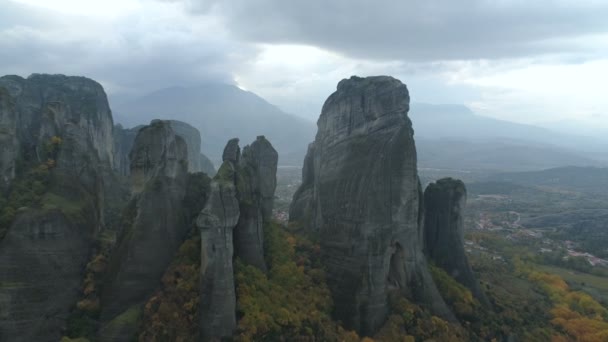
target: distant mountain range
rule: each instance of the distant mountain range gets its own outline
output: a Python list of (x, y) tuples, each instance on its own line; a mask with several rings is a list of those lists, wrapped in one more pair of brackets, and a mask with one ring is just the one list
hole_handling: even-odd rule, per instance
[[(596, 139), (565, 134), (534, 126), (516, 123), (477, 115), (463, 105), (435, 105), (419, 103), (412, 103), (409, 115), (413, 123), (420, 167), (470, 170), (515, 171), (537, 170), (570, 165), (585, 166), (604, 166), (606, 145)], [(136, 99), (120, 103), (112, 103), (115, 121), (129, 127), (147, 123), (154, 118), (176, 119), (187, 122), (199, 129), (202, 137), (202, 152), (216, 162), (220, 160), (225, 143), (231, 138), (240, 137), (243, 146), (253, 141), (257, 135), (265, 135), (272, 143), (280, 154), (279, 164), (301, 166), (308, 144), (315, 138), (316, 126), (313, 121), (288, 114), (255, 94), (227, 84), (207, 84), (195, 87), (175, 87), (159, 90)]]
[(223, 149), (228, 140), (235, 137), (241, 138), (241, 147), (253, 142), (258, 135), (265, 135), (279, 153), (281, 164), (301, 165), (307, 146), (314, 138), (316, 131), (315, 123), (286, 113), (253, 93), (242, 90), (235, 86), (223, 84), (209, 84), (196, 87), (175, 87), (163, 89), (127, 102), (112, 104), (115, 120), (128, 127), (144, 124), (155, 118), (180, 120), (191, 124), (201, 132), (203, 153), (216, 162), (220, 160)]
[(561, 189), (579, 192), (598, 193), (604, 195), (608, 194), (608, 168), (570, 166), (536, 171), (499, 173), (489, 176), (490, 180), (494, 181), (507, 182), (521, 185), (532, 186), (541, 186)]
[(418, 151), (419, 166), (429, 168), (449, 168), (463, 170), (518, 171), (537, 170), (563, 166), (599, 166), (606, 165), (601, 158), (605, 158), (605, 151), (608, 146), (597, 139), (555, 132), (544, 128), (501, 120), (477, 115), (464, 105), (435, 105), (419, 103), (412, 103), (409, 115), (413, 123)]

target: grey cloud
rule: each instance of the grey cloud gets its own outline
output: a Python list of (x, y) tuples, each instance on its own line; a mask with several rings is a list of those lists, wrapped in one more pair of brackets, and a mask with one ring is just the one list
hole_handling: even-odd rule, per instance
[(596, 1), (516, 1), (464, 0), (460, 1), (336, 0), (329, 1), (323, 0), (288, 1), (280, 0), (182, 0), (193, 14), (211, 13), (224, 17), (228, 28), (241, 39), (257, 42), (272, 43), (300, 43), (318, 46), (354, 57), (366, 59), (407, 60), (495, 59), (547, 54), (580, 52), (581, 46), (567, 39), (579, 36), (608, 32), (608, 3)]
[[(65, 14), (58, 15), (57, 20), (42, 20), (45, 13), (22, 5), (9, 3), (0, 7), (0, 75), (17, 74), (24, 76), (38, 72), (83, 75), (101, 82), (109, 93), (137, 95), (168, 86), (199, 84), (209, 82), (234, 83), (232, 74), (235, 65), (243, 63), (243, 59), (256, 53), (253, 47), (226, 39), (219, 31), (201, 32), (200, 28), (192, 30), (191, 23), (169, 21), (158, 23), (142, 13), (115, 21), (87, 23), (85, 19)], [(13, 18), (18, 14), (18, 20)]]

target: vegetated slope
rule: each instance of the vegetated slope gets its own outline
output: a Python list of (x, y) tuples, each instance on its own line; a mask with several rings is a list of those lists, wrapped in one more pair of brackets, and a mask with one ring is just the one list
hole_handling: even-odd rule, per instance
[(201, 132), (202, 144), (202, 152), (213, 160), (220, 160), (225, 141), (238, 136), (242, 141), (253, 141), (257, 135), (265, 135), (278, 149), (281, 164), (300, 164), (305, 153), (306, 147), (314, 138), (315, 123), (286, 113), (253, 93), (242, 90), (235, 86), (224, 84), (207, 84), (200, 86), (187, 88), (177, 87), (162, 89), (129, 102), (112, 104), (117, 121), (128, 127), (146, 123), (155, 118), (180, 120), (191, 124)]

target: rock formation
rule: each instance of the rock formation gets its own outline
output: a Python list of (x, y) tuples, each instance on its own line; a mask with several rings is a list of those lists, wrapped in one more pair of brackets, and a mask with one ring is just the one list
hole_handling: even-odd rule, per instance
[(239, 258), (245, 262), (255, 266), (266, 272), (266, 266), (264, 260), (263, 243), (264, 239), (263, 232), (263, 226), (271, 221), (276, 185), (276, 175), (278, 160), (278, 153), (264, 136), (259, 136), (252, 144), (245, 147), (241, 156), (239, 166), (240, 177), (239, 195), (241, 216), (234, 233), (235, 249)]
[(128, 129), (119, 124), (114, 126), (114, 154), (113, 158), (114, 162), (114, 170), (119, 174), (123, 176), (129, 176), (130, 172), (130, 167), (129, 154), (133, 146), (134, 141), (140, 128), (145, 126), (138, 126)]
[[(2, 141), (0, 153), (0, 168), (3, 180), (22, 179), (33, 169), (40, 178), (35, 180), (37, 194), (40, 198), (17, 210), (16, 216), (11, 222), (5, 238), (0, 241), (0, 340), (15, 341), (58, 341), (65, 318), (79, 293), (83, 269), (89, 255), (93, 236), (104, 227), (104, 190), (112, 179), (105, 179), (112, 166), (113, 145), (112, 140), (113, 122), (106, 95), (100, 84), (83, 77), (68, 77), (61, 75), (42, 75), (34, 74), (26, 79), (16, 76), (0, 76), (0, 112), (1, 120), (0, 137)], [(20, 170), (16, 170), (16, 160), (19, 160)]]
[(466, 188), (462, 181), (449, 178), (444, 178), (428, 185), (424, 192), (425, 216), (423, 233), (424, 237), (424, 251), (428, 258), (459, 282), (469, 288), (474, 296), (482, 303), (487, 305), (488, 301), (484, 294), (481, 290), (469, 264), (464, 249), (464, 239), (463, 214), (466, 203)]
[(189, 165), (188, 172), (203, 172), (212, 177), (215, 173), (215, 169), (212, 163), (205, 155), (201, 153), (201, 136), (199, 131), (192, 126), (184, 122), (175, 120), (169, 120), (174, 131), (184, 139), (188, 147), (188, 157)]
[[(240, 214), (238, 201), (236, 197), (236, 189), (232, 181), (216, 178), (211, 185), (210, 196), (204, 208), (197, 219), (197, 225), (200, 229), (201, 239), (201, 296), (200, 313), (201, 335), (204, 340), (221, 337), (231, 337), (236, 327), (236, 299), (233, 268), (233, 231), (239, 219)], [(225, 162), (222, 167), (230, 167), (229, 162)]]
[(387, 293), (392, 290), (400, 291), (433, 310), (435, 314), (450, 319), (454, 318), (439, 294), (428, 270), (419, 234), (421, 192), (417, 173), (416, 154), (411, 123), (407, 115), (409, 107), (409, 95), (406, 86), (392, 77), (379, 76), (366, 78), (352, 77), (339, 82), (337, 89), (325, 102), (318, 123), (318, 131), (314, 143), (309, 146), (303, 170), (303, 183), (295, 195), (290, 212), (290, 220), (302, 222), (309, 229), (318, 233), (321, 246), (322, 260), (327, 269), (327, 279), (334, 301), (334, 316), (347, 326), (367, 335), (372, 334), (384, 323), (388, 313)]
[[(188, 171), (192, 173), (199, 172), (203, 172), (212, 177), (216, 172), (212, 162), (201, 152), (201, 137), (199, 131), (187, 123), (175, 120), (168, 120), (174, 132), (185, 140), (188, 150)], [(129, 154), (133, 145), (134, 140), (137, 134), (138, 130), (145, 126), (138, 126), (128, 129), (123, 128), (121, 125), (116, 125), (114, 129), (114, 142), (115, 146), (114, 159), (114, 165), (115, 171), (124, 176), (128, 176), (130, 172), (129, 159)]]
[(124, 221), (133, 223), (124, 227), (115, 250), (110, 260), (107, 279), (104, 285), (101, 300), (102, 309), (101, 314), (102, 325), (100, 336), (102, 340), (127, 340), (131, 338), (136, 327), (122, 326), (117, 328), (113, 321), (122, 314), (141, 304), (154, 290), (177, 249), (183, 241), (189, 229), (182, 213), (182, 202), (186, 192), (187, 164), (187, 149), (185, 141), (173, 131), (168, 121), (154, 120), (151, 124), (139, 130), (130, 154), (130, 171), (133, 195), (129, 217)]
[(196, 221), (201, 233), (201, 334), (204, 340), (232, 336), (236, 326), (236, 302), (233, 272), (233, 257), (237, 256), (244, 262), (266, 271), (263, 246), (263, 226), (270, 220), (276, 184), (276, 172), (278, 155), (268, 140), (261, 135), (252, 144), (245, 147), (242, 154), (239, 145), (239, 139), (230, 139), (223, 152), (223, 163), (212, 181), (209, 199)]
[(16, 134), (17, 130), (17, 115), (14, 102), (12, 98), (6, 89), (0, 87), (0, 191), (4, 190), (15, 176), (15, 166), (19, 149), (18, 142)]

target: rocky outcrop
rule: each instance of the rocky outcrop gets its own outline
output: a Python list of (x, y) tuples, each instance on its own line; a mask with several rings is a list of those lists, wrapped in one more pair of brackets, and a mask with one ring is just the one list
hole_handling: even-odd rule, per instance
[(123, 176), (129, 176), (130, 172), (130, 167), (129, 154), (133, 146), (134, 141), (140, 128), (145, 126), (138, 126), (128, 129), (119, 124), (114, 126), (113, 136), (114, 142), (114, 154), (113, 158), (114, 164), (114, 170), (119, 174)]
[(60, 75), (33, 74), (26, 79), (16, 76), (8, 76), (0, 77), (0, 87), (6, 88), (13, 99), (18, 113), (17, 134), (21, 147), (26, 158), (33, 157), (42, 158), (45, 143), (53, 136), (59, 136), (63, 137), (67, 130), (83, 133), (78, 137), (84, 139), (75, 142), (74, 150), (81, 152), (92, 152), (102, 162), (112, 166), (113, 160), (113, 121), (106, 95), (101, 85), (94, 81), (83, 77), (71, 77)]
[[(174, 132), (183, 138), (186, 143), (188, 150), (188, 171), (192, 173), (203, 172), (212, 177), (216, 172), (212, 162), (206, 156), (200, 152), (201, 148), (201, 137), (199, 131), (187, 123), (175, 120), (168, 120)], [(114, 165), (115, 171), (124, 176), (129, 176), (130, 172), (129, 159), (129, 154), (138, 131), (145, 126), (139, 126), (129, 129), (125, 129), (120, 125), (116, 125), (114, 129), (114, 142), (115, 146), (114, 157)]]
[[(18, 76), (0, 76), (1, 153), (0, 160), (3, 179), (30, 177), (28, 171), (36, 170), (37, 194), (40, 198), (17, 210), (16, 217), (11, 222), (6, 236), (0, 243), (0, 340), (15, 341), (58, 341), (65, 318), (78, 297), (84, 266), (88, 258), (94, 237), (104, 227), (105, 203), (104, 190), (110, 181), (106, 177), (113, 164), (112, 117), (104, 90), (98, 83), (87, 78), (36, 74), (25, 79)], [(15, 162), (18, 158), (21, 171), (15, 170)]]
[(428, 185), (424, 192), (425, 216), (423, 233), (424, 237), (424, 252), (430, 260), (459, 282), (469, 288), (474, 296), (483, 304), (488, 305), (488, 301), (485, 295), (481, 290), (469, 264), (464, 249), (464, 231), (463, 214), (466, 204), (467, 191), (463, 182), (452, 178), (444, 178)]
[(16, 134), (17, 132), (17, 115), (13, 99), (5, 88), (0, 87), (0, 193), (4, 190), (15, 176), (15, 169), (17, 157), (19, 153), (19, 147)]
[(276, 175), (278, 160), (278, 153), (264, 136), (259, 136), (252, 144), (245, 147), (241, 156), (239, 166), (240, 177), (236, 179), (239, 183), (240, 219), (234, 233), (235, 250), (238, 257), (246, 263), (256, 266), (261, 270), (266, 271), (266, 267), (264, 259), (263, 240), (264, 242), (263, 226), (271, 221), (276, 185)]
[[(200, 315), (201, 336), (206, 340), (223, 337), (231, 337), (236, 328), (236, 299), (233, 268), (233, 231), (239, 219), (240, 213), (234, 183), (230, 180), (216, 178), (211, 184), (210, 196), (197, 221), (201, 236), (201, 292)], [(231, 162), (224, 162), (221, 168), (232, 168)]]
[(354, 77), (340, 81), (336, 91), (326, 100), (317, 124), (318, 130), (315, 141), (309, 148), (303, 171), (303, 182), (293, 201), (290, 220), (301, 220), (306, 227), (318, 233), (321, 248), (322, 260), (327, 270), (327, 280), (333, 297), (335, 310), (334, 315), (348, 327), (368, 335), (373, 333), (384, 323), (388, 313), (387, 298), (389, 291), (400, 291), (431, 309), (435, 314), (452, 320), (453, 316), (436, 289), (423, 254), (419, 233), (421, 191), (417, 174), (416, 153), (411, 123), (407, 115), (409, 108), (409, 95), (406, 86), (392, 77), (379, 76), (364, 78)]
[(201, 153), (201, 136), (199, 131), (192, 126), (184, 122), (175, 120), (169, 120), (174, 131), (184, 139), (188, 147), (188, 157), (189, 165), (188, 172), (203, 172), (211, 176), (215, 175), (215, 169), (211, 161), (206, 156)]
[(131, 210), (123, 221), (130, 223), (124, 227), (115, 250), (111, 257), (101, 297), (101, 313), (102, 327), (100, 331), (100, 340), (123, 340), (132, 337), (136, 327), (121, 327), (119, 337), (110, 327), (116, 326), (115, 320), (144, 301), (158, 286), (160, 279), (170, 262), (175, 252), (183, 241), (189, 229), (189, 225), (184, 220), (182, 206), (186, 191), (188, 157), (186, 144), (183, 139), (174, 132), (167, 121), (155, 120), (151, 124), (140, 129), (130, 152), (130, 171), (133, 197), (129, 206)]
[(276, 174), (278, 155), (268, 140), (260, 135), (252, 144), (245, 147), (242, 154), (239, 145), (239, 139), (235, 138), (228, 142), (223, 153), (223, 163), (212, 181), (210, 196), (197, 221), (201, 234), (201, 336), (206, 340), (232, 336), (236, 327), (236, 302), (233, 272), (233, 260), (235, 256), (247, 263), (266, 271), (263, 246), (263, 227), (271, 218), (276, 182)]

